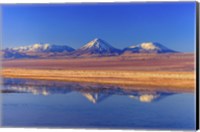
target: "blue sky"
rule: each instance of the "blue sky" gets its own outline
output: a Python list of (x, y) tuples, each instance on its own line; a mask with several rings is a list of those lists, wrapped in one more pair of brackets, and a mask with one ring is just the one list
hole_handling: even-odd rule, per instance
[(102, 38), (115, 47), (120, 48), (124, 48), (131, 45), (135, 45), (144, 42), (158, 42), (170, 48), (178, 51), (189, 52), (194, 51), (195, 37), (195, 2), (181, 2), (177, 3), (143, 3), (121, 4), (84, 4), (80, 5), (74, 4), (68, 5), (64, 4), (60, 5), (25, 5), (2, 5), (3, 19), (3, 47), (12, 47), (28, 45), (36, 43), (46, 43), (62, 45), (68, 45), (74, 48), (78, 48), (95, 38)]

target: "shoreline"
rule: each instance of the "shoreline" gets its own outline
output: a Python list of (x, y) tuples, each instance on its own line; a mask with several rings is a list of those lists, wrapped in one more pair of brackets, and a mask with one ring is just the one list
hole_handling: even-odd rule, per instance
[(31, 69), (9, 68), (3, 68), (2, 73), (3, 77), (8, 78), (21, 78), (25, 79), (44, 80), (54, 81), (75, 82), (92, 83), (103, 84), (116, 85), (130, 87), (141, 87), (141, 89), (145, 88), (145, 87), (158, 90), (180, 91), (186, 91), (191, 92), (195, 91), (195, 73), (193, 72), (179, 72), (157, 71), (120, 71), (110, 70), (106, 71), (100, 70), (51, 70)]

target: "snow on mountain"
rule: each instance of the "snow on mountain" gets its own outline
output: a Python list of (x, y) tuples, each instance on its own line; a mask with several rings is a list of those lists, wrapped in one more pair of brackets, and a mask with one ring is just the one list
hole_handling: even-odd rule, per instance
[(74, 49), (68, 46), (64, 45), (58, 45), (42, 44), (32, 44), (34, 45), (24, 46), (23, 46), (15, 48), (12, 48), (10, 49), (16, 51), (21, 52), (70, 52), (74, 51)]
[(112, 46), (108, 43), (102, 39), (96, 38), (83, 46), (80, 48), (76, 50), (68, 46), (64, 45), (59, 45), (43, 44), (39, 44), (39, 43), (27, 46), (23, 46), (14, 48), (8, 48), (4, 50), (1, 51), (1, 55), (2, 53), (4, 58), (44, 58), (55, 57), (53, 58), (60, 57), (67, 57), (86, 56), (97, 56), (101, 57), (106, 56), (114, 56), (119, 55), (122, 53), (176, 53), (176, 51), (170, 49), (158, 43), (148, 42), (142, 43), (138, 45), (134, 45), (126, 48), (123, 51)]
[(43, 44), (34, 44), (32, 45), (26, 46), (22, 46), (14, 48), (7, 48), (1, 51), (3, 56), (3, 58), (8, 58), (6, 59), (13, 58), (41, 58), (59, 55), (66, 55), (73, 51), (74, 51), (74, 49), (68, 46), (64, 45), (59, 45)]
[(177, 51), (175, 51), (170, 49), (164, 46), (159, 43), (147, 42), (144, 43), (142, 43), (138, 45), (134, 45), (126, 48), (122, 51), (126, 52), (139, 53), (173, 53)]
[(93, 40), (88, 43), (74, 52), (74, 55), (92, 55), (103, 56), (118, 55), (120, 54), (121, 50), (120, 50), (116, 48), (115, 48), (109, 44), (105, 41), (101, 39), (97, 38)]

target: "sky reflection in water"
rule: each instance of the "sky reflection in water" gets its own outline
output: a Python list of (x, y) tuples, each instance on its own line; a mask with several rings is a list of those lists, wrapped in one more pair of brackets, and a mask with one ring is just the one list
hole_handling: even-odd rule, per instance
[(177, 129), (181, 130), (190, 129), (194, 129), (195, 125), (194, 109), (194, 94), (188, 93), (180, 93), (156, 91), (123, 90), (121, 87), (105, 85), (90, 84), (70, 83), (62, 82), (42, 81), (19, 79), (3, 79), (4, 84), (2, 89), (5, 93), (3, 95), (3, 126), (12, 126), (35, 127), (58, 127), (87, 128), (121, 128), (144, 129)]

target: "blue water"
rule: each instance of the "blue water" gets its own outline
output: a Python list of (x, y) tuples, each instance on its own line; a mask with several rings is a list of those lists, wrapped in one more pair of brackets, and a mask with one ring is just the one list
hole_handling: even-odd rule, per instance
[(177, 93), (158, 91), (143, 91), (123, 90), (119, 87), (113, 87), (100, 85), (71, 83), (58, 82), (38, 81), (19, 79), (4, 79), (3, 89), (10, 92), (3, 93), (3, 126), (8, 127), (49, 127), (82, 128), (111, 128), (144, 129), (162, 129), (167, 130), (171, 129), (186, 130), (191, 130), (195, 129), (195, 114), (194, 93)]

